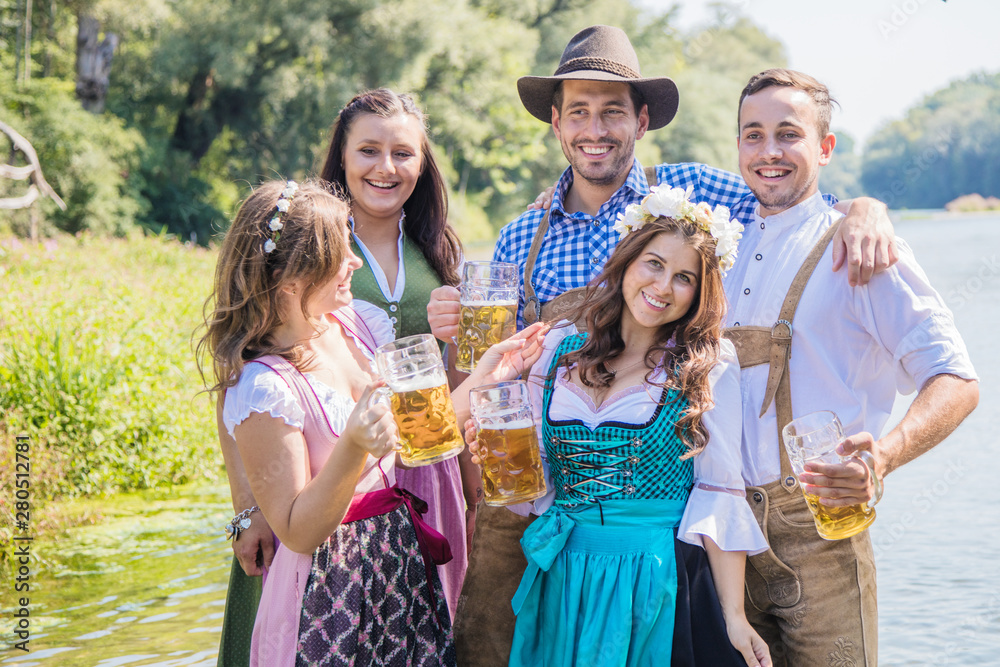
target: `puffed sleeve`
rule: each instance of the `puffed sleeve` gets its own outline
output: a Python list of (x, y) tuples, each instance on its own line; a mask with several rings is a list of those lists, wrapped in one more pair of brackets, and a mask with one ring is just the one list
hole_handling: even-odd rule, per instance
[(391, 322), (388, 315), (379, 307), (369, 302), (358, 299), (352, 301), (351, 306), (368, 327), (374, 338), (377, 347), (394, 340)]
[(542, 354), (532, 367), (528, 380), (529, 389), (535, 426), (540, 447), (541, 460), (548, 492), (545, 496), (529, 502), (508, 506), (509, 510), (521, 516), (532, 514), (541, 515), (554, 503), (555, 494), (542, 435), (543, 399), (545, 378), (554, 359), (555, 351), (566, 337), (577, 333), (576, 326), (562, 322), (550, 330), (545, 337)]
[(746, 551), (751, 555), (767, 551), (768, 545), (745, 498), (745, 486), (742, 475), (742, 456), (741, 452), (742, 418), (739, 366), (732, 342), (723, 339), (720, 360), (709, 376), (713, 394), (713, 407), (703, 415), (703, 421), (710, 437), (707, 447), (694, 458), (694, 485), (678, 530), (678, 537), (688, 543), (703, 546), (702, 536), (710, 537), (723, 551)]
[(265, 365), (257, 363), (247, 363), (236, 385), (227, 389), (223, 412), (223, 422), (229, 434), (233, 437), (235, 427), (248, 418), (252, 412), (269, 414), (273, 417), (283, 419), (288, 425), (301, 430), (304, 424), (305, 413), (286, 382), (276, 373)]

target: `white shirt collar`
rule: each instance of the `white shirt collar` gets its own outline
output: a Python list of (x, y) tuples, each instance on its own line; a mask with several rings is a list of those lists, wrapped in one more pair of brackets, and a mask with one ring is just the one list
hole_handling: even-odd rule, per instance
[(352, 236), (364, 256), (364, 260), (372, 270), (379, 288), (386, 300), (392, 302), (400, 302), (405, 288), (405, 267), (403, 257), (403, 223), (405, 219), (405, 211), (402, 211), (398, 223), (398, 230), (397, 251), (399, 259), (399, 266), (394, 289), (390, 291), (387, 278), (384, 271), (361, 240), (354, 232), (354, 222), (353, 217), (349, 217), (349, 224), (352, 232)]
[(830, 208), (820, 193), (816, 192), (798, 204), (776, 214), (763, 218), (759, 214), (759, 202), (753, 211), (754, 222), (762, 222), (769, 226), (783, 227), (798, 224), (803, 220), (807, 219), (818, 213), (824, 212)]

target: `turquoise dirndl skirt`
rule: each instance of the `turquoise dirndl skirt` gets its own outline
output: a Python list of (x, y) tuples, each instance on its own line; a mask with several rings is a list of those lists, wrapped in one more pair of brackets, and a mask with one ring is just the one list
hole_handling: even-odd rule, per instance
[(675, 532), (685, 508), (685, 501), (657, 500), (614, 500), (595, 505), (551, 508), (527, 529), (521, 542), (529, 564), (512, 604), (517, 617), (510, 661), (511, 666), (549, 667), (605, 665), (641, 666), (670, 664), (677, 590), (677, 572), (675, 558)]

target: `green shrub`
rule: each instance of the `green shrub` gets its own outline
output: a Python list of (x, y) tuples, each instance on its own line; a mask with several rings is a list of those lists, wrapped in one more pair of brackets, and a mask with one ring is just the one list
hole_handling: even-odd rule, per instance
[(201, 178), (190, 157), (185, 153), (170, 149), (165, 139), (158, 137), (149, 139), (149, 148), (144, 156), (136, 178), (141, 195), (149, 204), (149, 212), (139, 221), (144, 228), (157, 232), (163, 230), (184, 240), (207, 246), (217, 231), (227, 228), (228, 224), (226, 217), (212, 201), (213, 184)]
[(219, 477), (221, 460), (216, 443), (214, 412), (206, 394), (199, 394), (201, 383), (191, 347), (191, 334), (201, 319), (201, 305), (210, 288), (215, 252), (184, 246), (166, 238), (134, 235), (128, 240), (63, 237), (34, 248), (9, 238), (0, 249), (0, 275), (5, 287), (0, 297), (0, 401), (4, 411), (0, 423), (0, 438), (5, 444), (0, 469), (9, 465), (14, 437), (27, 434), (33, 443), (34, 497), (45, 498), (108, 493)]
[(122, 120), (108, 113), (97, 115), (85, 111), (74, 97), (74, 82), (40, 79), (26, 85), (0, 87), (0, 117), (31, 142), (37, 154), (46, 179), (68, 206), (64, 212), (46, 197), (40, 203), (45, 216), (58, 230), (73, 233), (85, 230), (124, 237), (148, 211), (149, 204), (139, 192), (133, 174), (138, 166), (146, 144), (138, 130), (126, 128)]

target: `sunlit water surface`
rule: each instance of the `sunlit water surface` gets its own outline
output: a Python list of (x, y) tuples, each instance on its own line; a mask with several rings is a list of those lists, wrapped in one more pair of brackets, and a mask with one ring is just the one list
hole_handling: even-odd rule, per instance
[[(927, 274), (952, 308), (982, 381), (980, 407), (944, 444), (889, 477), (872, 531), (879, 571), (880, 659), (881, 665), (996, 665), (1000, 640), (1000, 535), (997, 530), (1000, 519), (1000, 450), (995, 435), (1000, 429), (1000, 403), (995, 380), (1000, 372), (1000, 262), (1000, 216), (967, 216), (899, 220), (897, 230), (910, 244)], [(0, 665), (86, 667), (215, 665), (231, 554), (220, 530), (231, 514), (225, 487), (109, 501), (105, 520), (96, 526), (76, 528), (57, 541), (36, 544), (31, 597), (32, 638), (30, 654), (14, 650), (0, 651)], [(10, 618), (13, 582), (2, 590), (4, 626), (0, 631), (5, 650), (14, 640)], [(896, 419), (904, 413), (908, 397), (898, 403)]]

